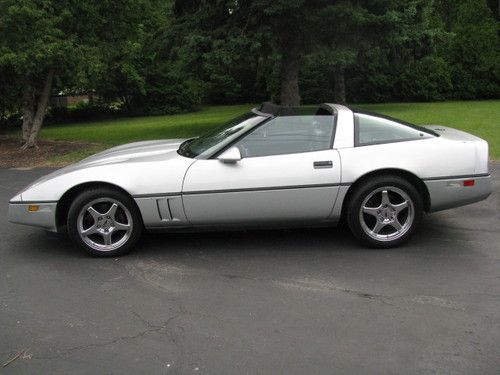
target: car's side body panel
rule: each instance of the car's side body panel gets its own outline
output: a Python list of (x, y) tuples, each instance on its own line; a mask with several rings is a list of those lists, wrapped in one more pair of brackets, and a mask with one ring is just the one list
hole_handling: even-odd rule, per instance
[[(456, 207), (485, 199), (491, 192), (491, 184), (489, 175), (487, 158), (488, 152), (487, 143), (481, 139), (467, 133), (444, 127), (430, 126), (431, 129), (439, 131), (439, 137), (410, 141), (389, 143), (339, 149), (342, 165), (342, 184), (352, 184), (365, 175), (378, 171), (389, 170), (397, 170), (411, 173), (423, 181), (429, 193), (430, 201), (430, 212)], [(475, 183), (471, 186), (464, 186), (463, 181), (468, 179), (474, 179)]]
[(71, 168), (58, 170), (52, 175), (48, 175), (45, 180), (37, 182), (27, 190), (21, 193), (22, 201), (58, 201), (66, 191), (77, 185), (92, 182), (108, 183), (120, 187), (134, 197), (151, 195), (172, 194), (180, 194), (184, 175), (186, 170), (195, 160), (183, 157), (172, 151), (167, 153), (153, 156), (130, 158), (118, 161), (114, 160), (107, 163), (105, 161), (98, 163), (83, 165), (78, 168)]
[[(424, 182), (430, 195), (430, 212), (434, 212), (461, 206), (484, 200), (490, 195), (492, 190), (491, 181), (491, 177), (489, 176), (464, 176), (459, 178), (437, 179), (425, 180)], [(473, 180), (474, 184), (470, 186), (464, 186), (464, 181)]]
[[(192, 224), (220, 224), (236, 222), (303, 220), (323, 220), (329, 218), (340, 184), (340, 159), (337, 150), (320, 151), (292, 154), (245, 158), (235, 164), (227, 164), (215, 159), (196, 161), (187, 171), (182, 192), (185, 211), (188, 219)], [(318, 162), (325, 162), (326, 166), (314, 165)]]
[[(38, 180), (24, 191), (14, 197), (9, 208), (9, 216), (13, 222), (40, 226), (49, 230), (55, 230), (56, 222), (55, 216), (57, 203), (64, 194), (75, 186), (88, 183), (106, 183), (119, 187), (131, 195), (136, 201), (140, 210), (145, 226), (161, 226), (184, 225), (188, 224), (184, 212), (181, 196), (182, 183), (185, 172), (195, 159), (180, 156), (176, 151), (180, 141), (158, 141), (138, 143), (134, 146), (129, 145), (116, 147), (84, 160), (79, 163), (59, 170)], [(26, 209), (29, 202), (40, 203), (42, 208), (39, 212), (30, 212)]]
[(473, 142), (450, 142), (437, 138), (430, 138), (419, 140), (373, 145), (349, 148), (339, 150), (343, 167), (342, 182), (347, 183), (352, 183), (365, 174), (384, 169), (397, 169), (409, 172), (422, 179), (443, 176), (473, 175), (475, 171), (475, 146)]
[(143, 222), (146, 227), (170, 227), (187, 226), (189, 223), (186, 217), (183, 205), (181, 194), (168, 195), (157, 195), (140, 197), (136, 197), (135, 200), (142, 214)]
[(184, 195), (184, 200), (187, 216), (192, 224), (196, 225), (219, 224), (235, 224), (278, 221), (283, 222), (289, 221), (326, 220), (335, 202), (338, 186), (286, 188), (281, 189), (199, 194)]

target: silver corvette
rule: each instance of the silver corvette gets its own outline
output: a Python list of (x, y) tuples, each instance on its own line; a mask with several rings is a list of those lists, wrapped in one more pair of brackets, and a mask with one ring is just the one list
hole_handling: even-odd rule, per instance
[(243, 227), (257, 226), (330, 225), (344, 218), (355, 236), (369, 247), (388, 247), (398, 245), (407, 240), (415, 230), (424, 212), (432, 212), (460, 206), (486, 199), (491, 193), (487, 142), (470, 134), (443, 126), (420, 127), (387, 117), (334, 104), (323, 104), (315, 108), (307, 107), (289, 108), (265, 104), (201, 137), (184, 140), (166, 140), (139, 142), (115, 147), (42, 177), (13, 197), (9, 203), (9, 218), (11, 222), (41, 227), (51, 231), (63, 232), (90, 254), (98, 256), (115, 256), (131, 250), (145, 229), (177, 230), (191, 228), (232, 226)]

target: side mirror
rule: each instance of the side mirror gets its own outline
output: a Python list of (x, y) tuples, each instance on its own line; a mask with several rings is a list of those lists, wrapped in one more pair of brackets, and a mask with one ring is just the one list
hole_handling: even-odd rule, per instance
[(231, 147), (225, 151), (217, 157), (218, 160), (224, 163), (235, 163), (241, 160), (242, 158), (240, 151), (237, 147)]

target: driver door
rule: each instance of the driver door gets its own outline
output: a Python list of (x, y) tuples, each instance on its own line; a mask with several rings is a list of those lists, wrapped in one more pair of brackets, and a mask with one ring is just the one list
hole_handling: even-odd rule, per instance
[(216, 159), (198, 160), (192, 164), (186, 173), (183, 186), (183, 203), (188, 220), (195, 225), (246, 223), (269, 221), (284, 221), (323, 220), (328, 218), (331, 212), (338, 192), (340, 180), (340, 159), (337, 151), (331, 148), (334, 128), (332, 116), (324, 116), (319, 123), (315, 116), (277, 117), (254, 130), (232, 146), (238, 148), (242, 156), (241, 160), (231, 163), (226, 163)]

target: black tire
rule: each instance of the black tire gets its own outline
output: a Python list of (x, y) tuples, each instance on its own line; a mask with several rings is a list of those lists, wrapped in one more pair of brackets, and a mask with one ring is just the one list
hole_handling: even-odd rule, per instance
[[(397, 246), (405, 242), (411, 237), (421, 220), (423, 213), (423, 205), (422, 198), (418, 190), (409, 182), (405, 179), (394, 175), (383, 175), (368, 179), (356, 188), (349, 200), (346, 214), (347, 222), (351, 231), (357, 239), (367, 246), (377, 248), (387, 248)], [(404, 206), (404, 201), (409, 199), (408, 207), (398, 212), (399, 208), (394, 209), (398, 204), (397, 197), (401, 197), (400, 207)], [(396, 203), (391, 203), (384, 205), (383, 194), (392, 198)], [(400, 225), (402, 220), (406, 221), (399, 231), (395, 225)], [(363, 203), (368, 208), (361, 212)], [(380, 205), (378, 200), (380, 195)], [(368, 211), (373, 213), (364, 213)], [(392, 230), (396, 232), (391, 234)]]
[[(105, 187), (100, 187), (87, 190), (78, 195), (71, 204), (68, 214), (67, 221), (67, 229), (70, 239), (88, 254), (97, 257), (113, 257), (123, 255), (131, 251), (139, 240), (143, 231), (143, 226), (141, 214), (136, 204), (131, 197), (121, 191)], [(107, 215), (108, 220), (104, 217), (99, 217), (100, 223), (92, 216), (90, 218), (85, 207), (95, 202), (90, 208), (96, 205), (100, 210), (95, 211), (100, 215), (105, 213), (108, 202), (110, 208), (114, 202), (117, 206), (116, 210), (112, 213), (112, 219)], [(84, 230), (83, 226), (84, 220), (93, 221), (90, 227), (97, 226), (99, 232), (86, 236), (80, 234), (80, 224)], [(113, 244), (105, 245), (105, 235), (100, 231), (106, 231), (106, 236), (117, 239), (116, 244), (116, 249)], [(130, 225), (129, 229), (117, 229), (119, 224), (121, 226)], [(102, 235), (102, 248), (95, 248), (99, 243)], [(107, 245), (109, 249), (105, 248)]]

